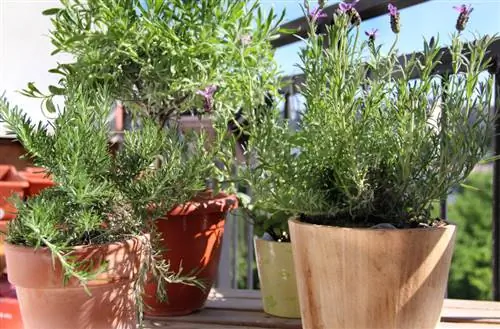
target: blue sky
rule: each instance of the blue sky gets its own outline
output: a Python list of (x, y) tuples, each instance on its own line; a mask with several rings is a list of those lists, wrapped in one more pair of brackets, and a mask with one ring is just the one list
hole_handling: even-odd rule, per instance
[[(471, 4), (474, 8), (466, 30), (464, 34), (464, 38), (472, 38), (472, 33), (487, 34), (500, 33), (500, 0), (471, 0), (467, 1), (445, 0), (433, 0), (425, 3), (401, 10), (401, 17), (402, 27), (398, 47), (402, 53), (406, 53), (422, 49), (423, 36), (427, 39), (439, 33), (441, 44), (448, 44), (450, 33), (454, 32), (456, 19), (459, 14), (451, 7), (463, 4)], [(284, 74), (298, 73), (298, 69), (294, 65), (299, 62), (298, 53), (300, 42), (278, 49), (275, 56)], [(361, 27), (363, 31), (372, 28), (379, 29), (377, 42), (388, 44), (393, 42), (394, 36), (390, 29), (389, 16), (385, 15), (362, 23)], [(303, 15), (300, 5), (304, 2), (300, 0), (261, 0), (262, 6), (267, 9), (273, 7), (279, 11), (286, 9), (286, 20), (293, 19)], [(327, 1), (327, 4), (333, 4), (338, 1)]]

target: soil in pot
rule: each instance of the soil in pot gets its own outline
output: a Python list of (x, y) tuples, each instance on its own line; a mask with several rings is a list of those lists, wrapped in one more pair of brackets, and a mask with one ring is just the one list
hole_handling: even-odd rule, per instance
[(88, 294), (76, 279), (70, 279), (64, 284), (63, 273), (59, 261), (53, 261), (50, 251), (45, 248), (36, 249), (20, 246), (6, 244), (5, 247), (9, 282), (15, 285), (25, 329), (135, 329), (137, 324), (136, 299), (134, 283), (137, 279), (143, 255), (143, 237), (137, 237), (126, 241), (100, 245), (94, 245), (75, 247), (73, 253), (77, 262), (98, 266), (104, 262), (108, 264), (108, 269), (87, 284)]
[(439, 322), (455, 240), (455, 225), (448, 225), (425, 228), (403, 229), (379, 229), (334, 227), (310, 224), (291, 219), (289, 223), (297, 280), (303, 327), (307, 329), (347, 328), (354, 329), (410, 329), (435, 328)]
[(265, 312), (274, 316), (289, 318), (300, 318), (300, 311), (295, 272), (293, 264), (292, 247), (290, 242), (281, 242), (269, 241), (255, 237), (254, 241), (260, 284), (260, 290), (262, 297), (263, 308)]
[(167, 301), (161, 303), (156, 296), (157, 285), (153, 278), (146, 286), (144, 300), (146, 305), (144, 314), (156, 316), (177, 316), (189, 314), (203, 307), (217, 275), (223, 235), (226, 213), (237, 206), (237, 200), (235, 196), (228, 196), (224, 194), (220, 194), (214, 197), (200, 196), (185, 204), (179, 206), (168, 213), (167, 217), (158, 219), (155, 223), (163, 238), (165, 251), (164, 256), (170, 263), (171, 270), (177, 272), (181, 271), (185, 275), (195, 274), (199, 281), (203, 283), (204, 289), (194, 286), (177, 283), (167, 284)]

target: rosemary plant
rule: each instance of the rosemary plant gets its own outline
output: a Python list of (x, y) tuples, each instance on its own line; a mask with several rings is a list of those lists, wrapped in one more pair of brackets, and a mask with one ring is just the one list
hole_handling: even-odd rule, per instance
[[(397, 37), (400, 30), (399, 12), (393, 5), (389, 5), (390, 22), (396, 41), (386, 54), (376, 40), (377, 30), (360, 32), (360, 17), (355, 8), (356, 3), (341, 3), (333, 18), (333, 25), (328, 26), (325, 34), (316, 34), (317, 26), (324, 18), (321, 7), (311, 10), (308, 16), (310, 33), (301, 54), (301, 69), (304, 75), (304, 83), (299, 87), (306, 103), (298, 131), (289, 130), (287, 122), (279, 118), (278, 111), (256, 113), (261, 119), (261, 124), (254, 126), (247, 150), (254, 156), (253, 170), (247, 172), (257, 207), (273, 212), (277, 211), (300, 217), (302, 221), (327, 225), (369, 227), (384, 223), (400, 228), (432, 225), (438, 222), (429, 214), (434, 202), (445, 198), (454, 186), (462, 182), (479, 162), (487, 155), (492, 134), (493, 116), (490, 112), (493, 81), (489, 69), (488, 48), (494, 38), (488, 36), (480, 37), (469, 43), (463, 42), (461, 34), (472, 10), (465, 6), (457, 8), (460, 12), (456, 32), (451, 35), (451, 45), (445, 50), (440, 49), (438, 40), (424, 41), (424, 52), (398, 57), (397, 50)], [(445, 70), (441, 64), (445, 58), (452, 61), (451, 68)]]
[[(188, 144), (175, 133), (160, 129), (150, 120), (142, 120), (142, 130), (125, 132), (123, 146), (116, 155), (109, 150), (108, 116), (111, 103), (108, 90), (88, 92), (84, 87), (73, 87), (67, 93), (65, 107), (52, 124), (34, 124), (21, 109), (11, 106), (4, 97), (0, 103), (0, 120), (5, 122), (25, 148), (28, 156), (36, 166), (44, 167), (57, 184), (53, 187), (43, 190), (40, 195), (29, 199), (25, 202), (17, 201), (18, 215), (10, 222), (7, 239), (11, 244), (37, 248), (48, 248), (55, 259), (60, 261), (66, 277), (79, 279), (83, 286), (98, 273), (71, 260), (71, 249), (76, 246), (102, 244), (125, 240), (155, 230), (150, 220), (171, 209), (175, 205), (189, 198), (193, 190), (204, 189), (198, 177), (214, 164), (210, 153), (204, 151), (206, 138), (200, 135), (189, 140), (198, 142)], [(145, 260), (141, 270), (144, 274), (152, 270), (161, 282), (182, 282), (188, 284), (201, 284), (193, 277), (186, 277), (170, 271), (168, 262), (161, 258), (155, 244), (155, 235), (151, 234)], [(153, 169), (151, 165), (158, 154), (168, 155), (161, 168)], [(138, 299), (141, 295), (143, 277), (138, 284)], [(189, 157), (192, 152), (196, 153), (197, 157)]]

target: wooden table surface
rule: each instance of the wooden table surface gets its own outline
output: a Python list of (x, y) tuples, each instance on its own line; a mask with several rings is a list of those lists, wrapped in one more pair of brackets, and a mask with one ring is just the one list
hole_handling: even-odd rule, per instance
[[(239, 290), (213, 290), (204, 309), (192, 315), (168, 318), (146, 317), (146, 329), (254, 329), (258, 328), (291, 329), (301, 329), (300, 320), (278, 318), (267, 315), (262, 311), (259, 291)], [(476, 328), (481, 329), (500, 328), (500, 302), (494, 302), (459, 300), (446, 299), (444, 303), (441, 322), (439, 329), (457, 329), (461, 328), (468, 329)]]

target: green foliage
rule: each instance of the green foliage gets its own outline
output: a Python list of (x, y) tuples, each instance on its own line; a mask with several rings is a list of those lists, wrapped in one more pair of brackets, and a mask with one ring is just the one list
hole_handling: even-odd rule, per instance
[[(406, 227), (429, 222), (432, 203), (446, 196), (454, 186), (463, 181), (487, 152), (493, 124), (489, 110), (493, 82), (491, 74), (482, 82), (479, 75), (488, 69), (488, 63), (485, 54), (493, 39), (485, 36), (468, 45), (461, 42), (459, 34), (454, 34), (449, 49), (452, 61), (452, 70), (441, 76), (435, 70), (443, 55), (436, 42), (424, 42), (424, 53), (398, 58), (395, 43), (386, 56), (372, 38), (361, 41), (359, 26), (352, 25), (349, 13), (337, 12), (333, 24), (324, 34), (309, 33), (309, 38), (301, 54), (301, 68), (306, 78), (300, 90), (307, 102), (298, 132), (289, 130), (288, 123), (279, 118), (278, 111), (255, 113), (261, 117), (260, 125), (254, 128), (248, 151), (255, 154), (256, 162), (248, 165), (253, 169), (247, 172), (257, 208), (302, 216), (303, 220), (326, 225), (369, 226), (379, 223), (391, 223), (398, 227)], [(317, 30), (314, 20), (309, 22), (311, 31)], [(418, 72), (419, 80), (413, 79)]]
[[(23, 92), (27, 96), (41, 98), (47, 111), (55, 111), (52, 100), (55, 96), (64, 94), (75, 85), (87, 90), (95, 90), (103, 86), (107, 87), (111, 97), (122, 101), (126, 108), (131, 111), (135, 121), (151, 120), (159, 127), (165, 127), (180, 135), (179, 116), (185, 114), (209, 115), (214, 131), (202, 130), (212, 136), (210, 152), (215, 151), (219, 166), (211, 166), (198, 173), (199, 182), (204, 184), (208, 177), (216, 181), (215, 190), (223, 185), (228, 191), (232, 186), (223, 183), (231, 182), (236, 136), (227, 134), (228, 123), (238, 124), (234, 119), (236, 113), (242, 109), (249, 109), (264, 103), (266, 94), (275, 94), (278, 87), (278, 77), (270, 40), (277, 35), (278, 26), (284, 16), (277, 17), (273, 11), (266, 15), (260, 10), (258, 1), (206, 0), (103, 0), (75, 1), (61, 0), (61, 7), (47, 10), (44, 14), (50, 16), (53, 27), (50, 36), (56, 52), (70, 54), (75, 60), (61, 64), (49, 71), (60, 76), (58, 86), (49, 86), (49, 94), (44, 94), (31, 82)], [(157, 168), (164, 163), (161, 158), (156, 161)]]
[(46, 96), (31, 83), (25, 91), (26, 95), (43, 98), (48, 106), (54, 95), (64, 94), (68, 83), (80, 84), (92, 89), (105, 84), (110, 87), (112, 97), (124, 101), (128, 108), (136, 110), (137, 114), (152, 118), (161, 126), (181, 113), (202, 108), (203, 98), (195, 93), (211, 85), (219, 87), (215, 97), (215, 115), (230, 116), (241, 108), (250, 108), (263, 102), (266, 92), (276, 90), (277, 76), (270, 39), (276, 36), (277, 28), (283, 17), (277, 17), (273, 11), (266, 15), (260, 10), (258, 1), (206, 0), (101, 0), (77, 1), (61, 0), (61, 8), (47, 10), (44, 14), (51, 17), (52, 24), (51, 39), (55, 49), (54, 53), (66, 53), (75, 57), (74, 61), (60, 64), (49, 72), (62, 76), (58, 86), (51, 86)]
[(454, 200), (448, 204), (448, 218), (457, 225), (457, 237), (455, 250), (452, 262), (448, 286), (448, 296), (452, 298), (482, 300), (492, 299), (492, 272), (491, 268), (492, 252), (492, 172), (488, 170), (484, 172), (473, 172), (464, 183), (474, 188), (460, 188), (454, 196)]
[[(204, 149), (205, 139), (203, 135), (193, 135), (188, 139), (182, 139), (175, 133), (158, 128), (152, 121), (143, 120), (143, 129), (124, 133), (124, 145), (117, 155), (109, 151), (107, 118), (111, 104), (108, 90), (88, 92), (84, 89), (77, 88), (68, 91), (65, 110), (50, 125), (54, 132), (49, 132), (49, 124), (34, 124), (19, 108), (10, 106), (3, 97), (0, 103), (0, 121), (4, 121), (24, 146), (35, 165), (45, 168), (57, 184), (53, 187), (43, 190), (40, 195), (29, 199), (25, 202), (17, 201), (18, 216), (10, 222), (7, 238), (8, 243), (36, 248), (47, 247), (62, 264), (66, 275), (80, 280), (83, 285), (96, 274), (71, 261), (70, 252), (73, 246), (100, 244), (123, 240), (149, 232), (154, 243), (158, 238), (150, 220), (171, 209), (174, 205), (184, 202), (205, 187), (200, 182), (198, 175), (214, 165), (213, 153)], [(150, 245), (147, 264), (163, 270), (160, 274), (164, 281), (180, 280), (176, 273), (169, 272), (168, 264), (158, 257), (159, 253)], [(158, 171), (150, 166), (159, 153), (164, 154), (164, 164)], [(193, 284), (194, 278), (184, 278)]]

